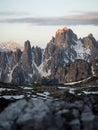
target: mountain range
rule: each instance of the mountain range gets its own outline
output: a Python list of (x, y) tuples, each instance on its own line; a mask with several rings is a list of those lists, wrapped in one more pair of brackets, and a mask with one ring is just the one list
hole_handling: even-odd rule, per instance
[(30, 41), (28, 40), (24, 43), (24, 47), (23, 47), (18, 44), (10, 42), (6, 43), (1, 43), (0, 46), (0, 81), (2, 82), (18, 84), (35, 83), (35, 82), (48, 84), (51, 83), (67, 83), (79, 81), (88, 78), (88, 77), (98, 75), (98, 41), (94, 38), (93, 34), (89, 34), (89, 35), (83, 38), (78, 38), (76, 34), (70, 29), (66, 27), (62, 28), (64, 29), (58, 29), (56, 32), (55, 37), (52, 37), (45, 49), (43, 49), (39, 47), (31, 47)]

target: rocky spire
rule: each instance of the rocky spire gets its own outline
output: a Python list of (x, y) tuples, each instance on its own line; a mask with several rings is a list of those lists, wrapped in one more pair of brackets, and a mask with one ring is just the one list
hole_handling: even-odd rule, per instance
[(31, 47), (30, 42), (28, 39), (26, 42), (25, 40), (24, 47), (24, 51), (31, 51)]
[(23, 66), (24, 70), (26, 70), (28, 72), (29, 71), (30, 73), (32, 66), (31, 68), (32, 64), (32, 52), (31, 48), (30, 41), (27, 40), (24, 44), (24, 48), (21, 58), (21, 62)]

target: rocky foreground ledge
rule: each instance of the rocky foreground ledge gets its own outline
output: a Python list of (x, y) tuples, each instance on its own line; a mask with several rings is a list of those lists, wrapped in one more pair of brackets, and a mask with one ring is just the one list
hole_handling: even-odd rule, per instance
[(58, 99), (42, 99), (35, 97), (37, 98), (26, 99), (22, 99), (10, 104), (10, 105), (3, 110), (0, 114), (0, 130), (98, 130), (98, 95), (91, 95), (87, 96), (87, 95), (76, 96), (71, 94), (66, 93), (62, 96), (63, 100)]

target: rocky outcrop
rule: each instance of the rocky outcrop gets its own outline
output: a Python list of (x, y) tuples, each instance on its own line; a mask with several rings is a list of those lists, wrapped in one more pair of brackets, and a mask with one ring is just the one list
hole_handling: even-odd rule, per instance
[(91, 68), (90, 64), (83, 60), (77, 60), (73, 63), (69, 64), (66, 68), (66, 72), (65, 76), (66, 82), (73, 82), (85, 79), (91, 76), (92, 75)]
[(94, 75), (98, 76), (98, 59), (94, 59), (92, 62), (91, 66), (93, 75)]
[(26, 80), (28, 79), (28, 75), (27, 74), (21, 67), (22, 66), (16, 66), (12, 74), (12, 79), (11, 83), (16, 84), (28, 83), (27, 82)]
[[(93, 114), (92, 107), (92, 102), (91, 100), (89, 105), (88, 102), (91, 99), (88, 97), (83, 96), (83, 99), (85, 100), (80, 100), (76, 98), (76, 100), (72, 102), (62, 101), (58, 101), (51, 99), (44, 100), (42, 99), (34, 98), (27, 100), (23, 99), (9, 105), (5, 110), (0, 113), (0, 130), (28, 130), (26, 129), (30, 130), (34, 129), (35, 130), (66, 130), (86, 130), (84, 129), (91, 130), (97, 130), (98, 128), (97, 121), (98, 123), (97, 115)], [(97, 99), (93, 97), (92, 97), (94, 102)], [(67, 97), (68, 99), (68, 94)]]
[(94, 58), (95, 59), (98, 58), (98, 44), (96, 40), (93, 36), (94, 35), (90, 34), (88, 36), (83, 38), (82, 41), (84, 45), (85, 48), (91, 53), (89, 58), (91, 62)]
[(43, 50), (39, 47), (32, 47), (32, 52), (34, 57), (34, 61), (38, 67), (40, 64), (41, 64), (43, 59), (42, 60), (43, 56)]
[(11, 82), (12, 78), (12, 73), (14, 69), (15, 65), (16, 66), (20, 59), (21, 55), (21, 52), (18, 48), (16, 52), (0, 52), (0, 60), (1, 58), (0, 67), (0, 80), (4, 82)]

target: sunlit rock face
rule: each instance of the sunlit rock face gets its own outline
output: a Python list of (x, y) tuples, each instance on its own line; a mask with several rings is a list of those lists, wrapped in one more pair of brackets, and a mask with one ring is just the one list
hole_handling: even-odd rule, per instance
[(66, 27), (62, 29), (58, 29), (55, 35), (55, 40), (54, 41), (56, 45), (61, 45), (66, 48), (67, 47), (68, 47), (70, 43), (74, 40), (78, 40), (77, 39), (76, 33), (75, 35), (72, 30), (67, 28), (68, 27)]
[(23, 51), (23, 46), (15, 42), (11, 41), (8, 42), (0, 43), (0, 51), (6, 51), (6, 52), (10, 51), (14, 52), (18, 50), (16, 49), (21, 49), (19, 50)]

